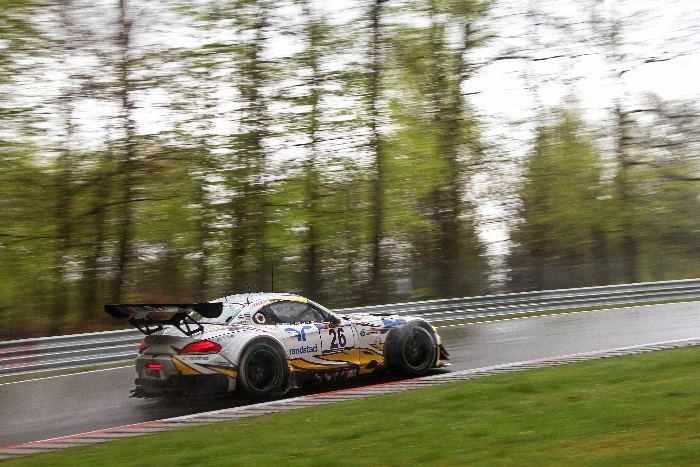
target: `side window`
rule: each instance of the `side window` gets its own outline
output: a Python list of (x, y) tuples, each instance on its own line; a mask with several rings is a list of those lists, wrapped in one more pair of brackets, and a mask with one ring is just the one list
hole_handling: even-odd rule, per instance
[(325, 311), (316, 307), (311, 304), (309, 304), (309, 308), (314, 311), (313, 312), (316, 319), (316, 322), (328, 322), (329, 320), (329, 314)]
[(311, 322), (322, 322), (324, 317), (321, 311), (305, 303), (297, 302), (281, 301), (268, 305), (264, 309), (268, 309), (276, 324), (289, 324)]

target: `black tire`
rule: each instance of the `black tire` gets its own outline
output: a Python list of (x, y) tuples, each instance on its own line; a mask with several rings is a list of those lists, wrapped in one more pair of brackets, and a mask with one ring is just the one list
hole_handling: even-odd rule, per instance
[(429, 372), (435, 364), (437, 356), (437, 346), (431, 332), (420, 326), (410, 325), (392, 330), (394, 334), (393, 339), (390, 339), (389, 356), (389, 365), (392, 370), (408, 376), (422, 376)]
[(244, 392), (249, 396), (257, 399), (270, 398), (280, 393), (287, 379), (288, 370), (286, 360), (274, 344), (263, 341), (256, 341), (249, 345), (243, 353), (240, 362), (238, 374), (238, 381)]

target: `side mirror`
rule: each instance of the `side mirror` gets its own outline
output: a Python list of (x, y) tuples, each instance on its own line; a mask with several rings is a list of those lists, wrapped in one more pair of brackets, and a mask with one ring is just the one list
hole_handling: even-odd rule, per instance
[(336, 326), (341, 324), (342, 320), (337, 316), (333, 314), (329, 314), (329, 322), (331, 326)]

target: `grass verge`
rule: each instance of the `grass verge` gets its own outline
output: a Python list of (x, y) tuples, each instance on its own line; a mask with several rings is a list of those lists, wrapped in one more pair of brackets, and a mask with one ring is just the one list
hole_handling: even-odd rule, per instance
[(262, 465), (321, 466), (344, 465), (442, 465), (475, 464), (494, 465), (633, 465), (692, 465), (700, 458), (700, 348), (687, 348), (499, 375), (406, 392), (305, 409), (270, 416), (221, 423), (76, 448), (6, 461), (6, 465), (210, 465), (258, 466)]

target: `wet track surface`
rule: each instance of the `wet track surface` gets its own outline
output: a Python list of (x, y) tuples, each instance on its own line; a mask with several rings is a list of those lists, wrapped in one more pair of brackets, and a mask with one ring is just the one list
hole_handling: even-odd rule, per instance
[[(700, 302), (664, 305), (527, 318), (438, 328), (444, 343), (451, 355), (452, 370), (463, 370), (500, 364), (695, 337), (700, 336)], [(129, 367), (0, 385), (0, 419), (4, 421), (0, 439), (0, 446), (5, 446), (194, 413), (244, 405), (251, 402), (237, 397), (225, 396), (214, 398), (169, 400), (128, 398), (135, 374), (133, 368)], [(365, 384), (374, 384), (398, 379), (390, 374), (362, 379), (343, 385), (317, 386), (309, 389), (291, 391), (289, 397)]]

